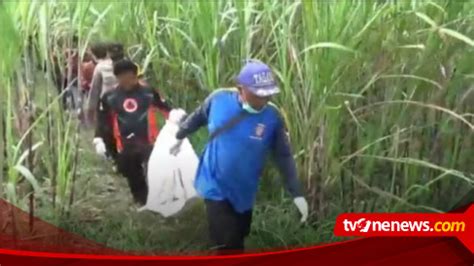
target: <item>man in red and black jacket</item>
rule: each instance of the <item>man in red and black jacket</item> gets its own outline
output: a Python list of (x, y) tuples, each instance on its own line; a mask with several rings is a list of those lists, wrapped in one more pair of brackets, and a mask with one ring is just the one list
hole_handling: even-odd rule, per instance
[(116, 154), (112, 155), (117, 165), (118, 171), (127, 178), (133, 197), (138, 204), (146, 204), (148, 190), (146, 180), (146, 166), (159, 130), (155, 116), (157, 109), (161, 111), (166, 119), (171, 108), (160, 96), (156, 91), (147, 86), (140, 85), (137, 74), (138, 70), (137, 65), (131, 61), (127, 60), (120, 60), (114, 64), (114, 74), (117, 78), (118, 82), (117, 88), (104, 94), (100, 101), (97, 120), (96, 134), (94, 140), (95, 149), (98, 154), (105, 156), (107, 150), (106, 143), (112, 142), (116, 148)]

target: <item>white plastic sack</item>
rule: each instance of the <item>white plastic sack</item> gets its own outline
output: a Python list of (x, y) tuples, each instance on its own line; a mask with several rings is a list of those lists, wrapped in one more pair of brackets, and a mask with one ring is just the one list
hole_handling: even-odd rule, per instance
[(177, 123), (186, 113), (180, 109), (173, 109), (170, 113), (169, 117), (157, 138), (148, 163), (148, 171), (147, 175), (148, 183), (148, 192), (147, 203), (138, 211), (148, 210), (157, 212), (166, 217), (172, 216), (182, 210), (188, 200), (198, 196), (194, 188), (194, 181), (196, 172), (198, 165), (198, 158), (191, 144), (188, 139), (184, 139), (181, 148), (180, 153), (175, 156), (170, 154), (170, 149), (177, 141), (175, 137), (178, 128)]

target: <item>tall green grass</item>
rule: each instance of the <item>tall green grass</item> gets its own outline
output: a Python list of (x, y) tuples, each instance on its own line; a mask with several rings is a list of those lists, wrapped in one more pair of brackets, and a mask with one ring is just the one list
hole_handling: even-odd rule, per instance
[[(57, 40), (70, 40), (72, 34), (78, 34), (82, 53), (89, 43), (99, 40), (120, 40), (129, 47), (128, 54), (147, 69), (147, 76), (175, 105), (191, 110), (213, 89), (232, 84), (244, 58), (255, 57), (270, 64), (278, 77), (282, 93), (274, 99), (287, 119), (300, 177), (310, 200), (313, 218), (322, 220), (343, 211), (408, 211), (415, 210), (446, 211), (473, 187), (474, 175), (473, 117), (474, 1), (230, 1), (80, 1), (76, 3), (56, 1), (40, 2), (10, 2), (1, 4), (2, 35), (0, 47), (10, 52), (1, 57), (0, 67), (2, 98), (1, 117), (5, 122), (1, 150), (6, 150), (7, 158), (2, 158), (7, 170), (0, 175), (10, 200), (25, 196), (17, 193), (22, 176), (38, 186), (63, 213), (71, 199), (78, 149), (79, 128), (73, 118), (61, 112), (57, 95), (52, 86), (50, 56), (62, 50)], [(17, 118), (20, 95), (27, 96), (44, 110), (30, 127), (34, 139), (30, 144), (43, 143), (35, 152), (41, 160), (32, 168), (15, 168), (22, 154), (28, 149), (11, 122)], [(262, 200), (281, 199), (275, 171), (268, 171), (264, 180)], [(46, 75), (34, 69), (35, 63), (46, 63)], [(202, 133), (194, 142), (201, 147), (206, 136)], [(30, 45), (38, 52), (30, 55), (26, 53)]]

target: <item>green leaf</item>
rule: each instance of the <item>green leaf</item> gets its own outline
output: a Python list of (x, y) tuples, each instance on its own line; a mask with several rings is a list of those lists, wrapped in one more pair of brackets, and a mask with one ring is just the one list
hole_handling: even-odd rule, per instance
[(414, 44), (412, 45), (406, 45), (398, 46), (398, 48), (407, 49), (414, 49), (425, 50), (425, 45), (421, 44)]
[(39, 191), (39, 185), (36, 179), (29, 169), (22, 165), (17, 164), (14, 168), (16, 170), (23, 176), (25, 177), (25, 179), (29, 181), (29, 182), (32, 186), (35, 192)]
[(459, 40), (460, 40), (468, 44), (469, 45), (474, 47), (474, 40), (473, 40), (466, 36), (456, 31), (449, 29), (445, 28), (441, 28), (439, 31)]
[(30, 148), (32, 149), (27, 149), (20, 157), (16, 163), (20, 165), (21, 164), (22, 164), (27, 157), (29, 155), (30, 151), (34, 151), (38, 148), (43, 144), (43, 142), (39, 142), (35, 144)]
[(337, 43), (327, 42), (321, 42), (309, 46), (299, 53), (299, 55), (301, 55), (309, 51), (314, 49), (327, 48), (340, 50), (353, 53), (356, 53), (356, 51), (348, 47)]
[(431, 25), (433, 28), (437, 28), (438, 27), (437, 23), (428, 16), (422, 13), (418, 12), (415, 12), (416, 16), (417, 16), (423, 20), (427, 23)]

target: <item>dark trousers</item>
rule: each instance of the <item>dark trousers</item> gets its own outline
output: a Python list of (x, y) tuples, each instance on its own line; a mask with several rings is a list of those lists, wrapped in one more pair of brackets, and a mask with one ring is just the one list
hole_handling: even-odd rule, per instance
[(215, 201), (206, 199), (205, 202), (207, 213), (207, 218), (209, 226), (209, 233), (210, 239), (213, 245), (216, 246), (219, 254), (235, 253), (236, 252), (241, 253), (244, 249), (244, 241), (250, 232), (252, 217), (252, 210), (241, 213), (236, 212), (232, 206), (228, 201)]
[(107, 156), (115, 162), (117, 163), (118, 154), (116, 144), (114, 139), (113, 136), (112, 137), (106, 138), (103, 139), (106, 149)]
[(153, 148), (152, 146), (142, 146), (139, 148), (135, 147), (133, 148), (125, 148), (121, 153), (117, 154), (116, 161), (117, 167), (119, 172), (126, 178), (133, 197), (136, 202), (142, 205), (146, 204), (148, 189), (146, 178), (147, 172), (147, 166), (150, 155)]

